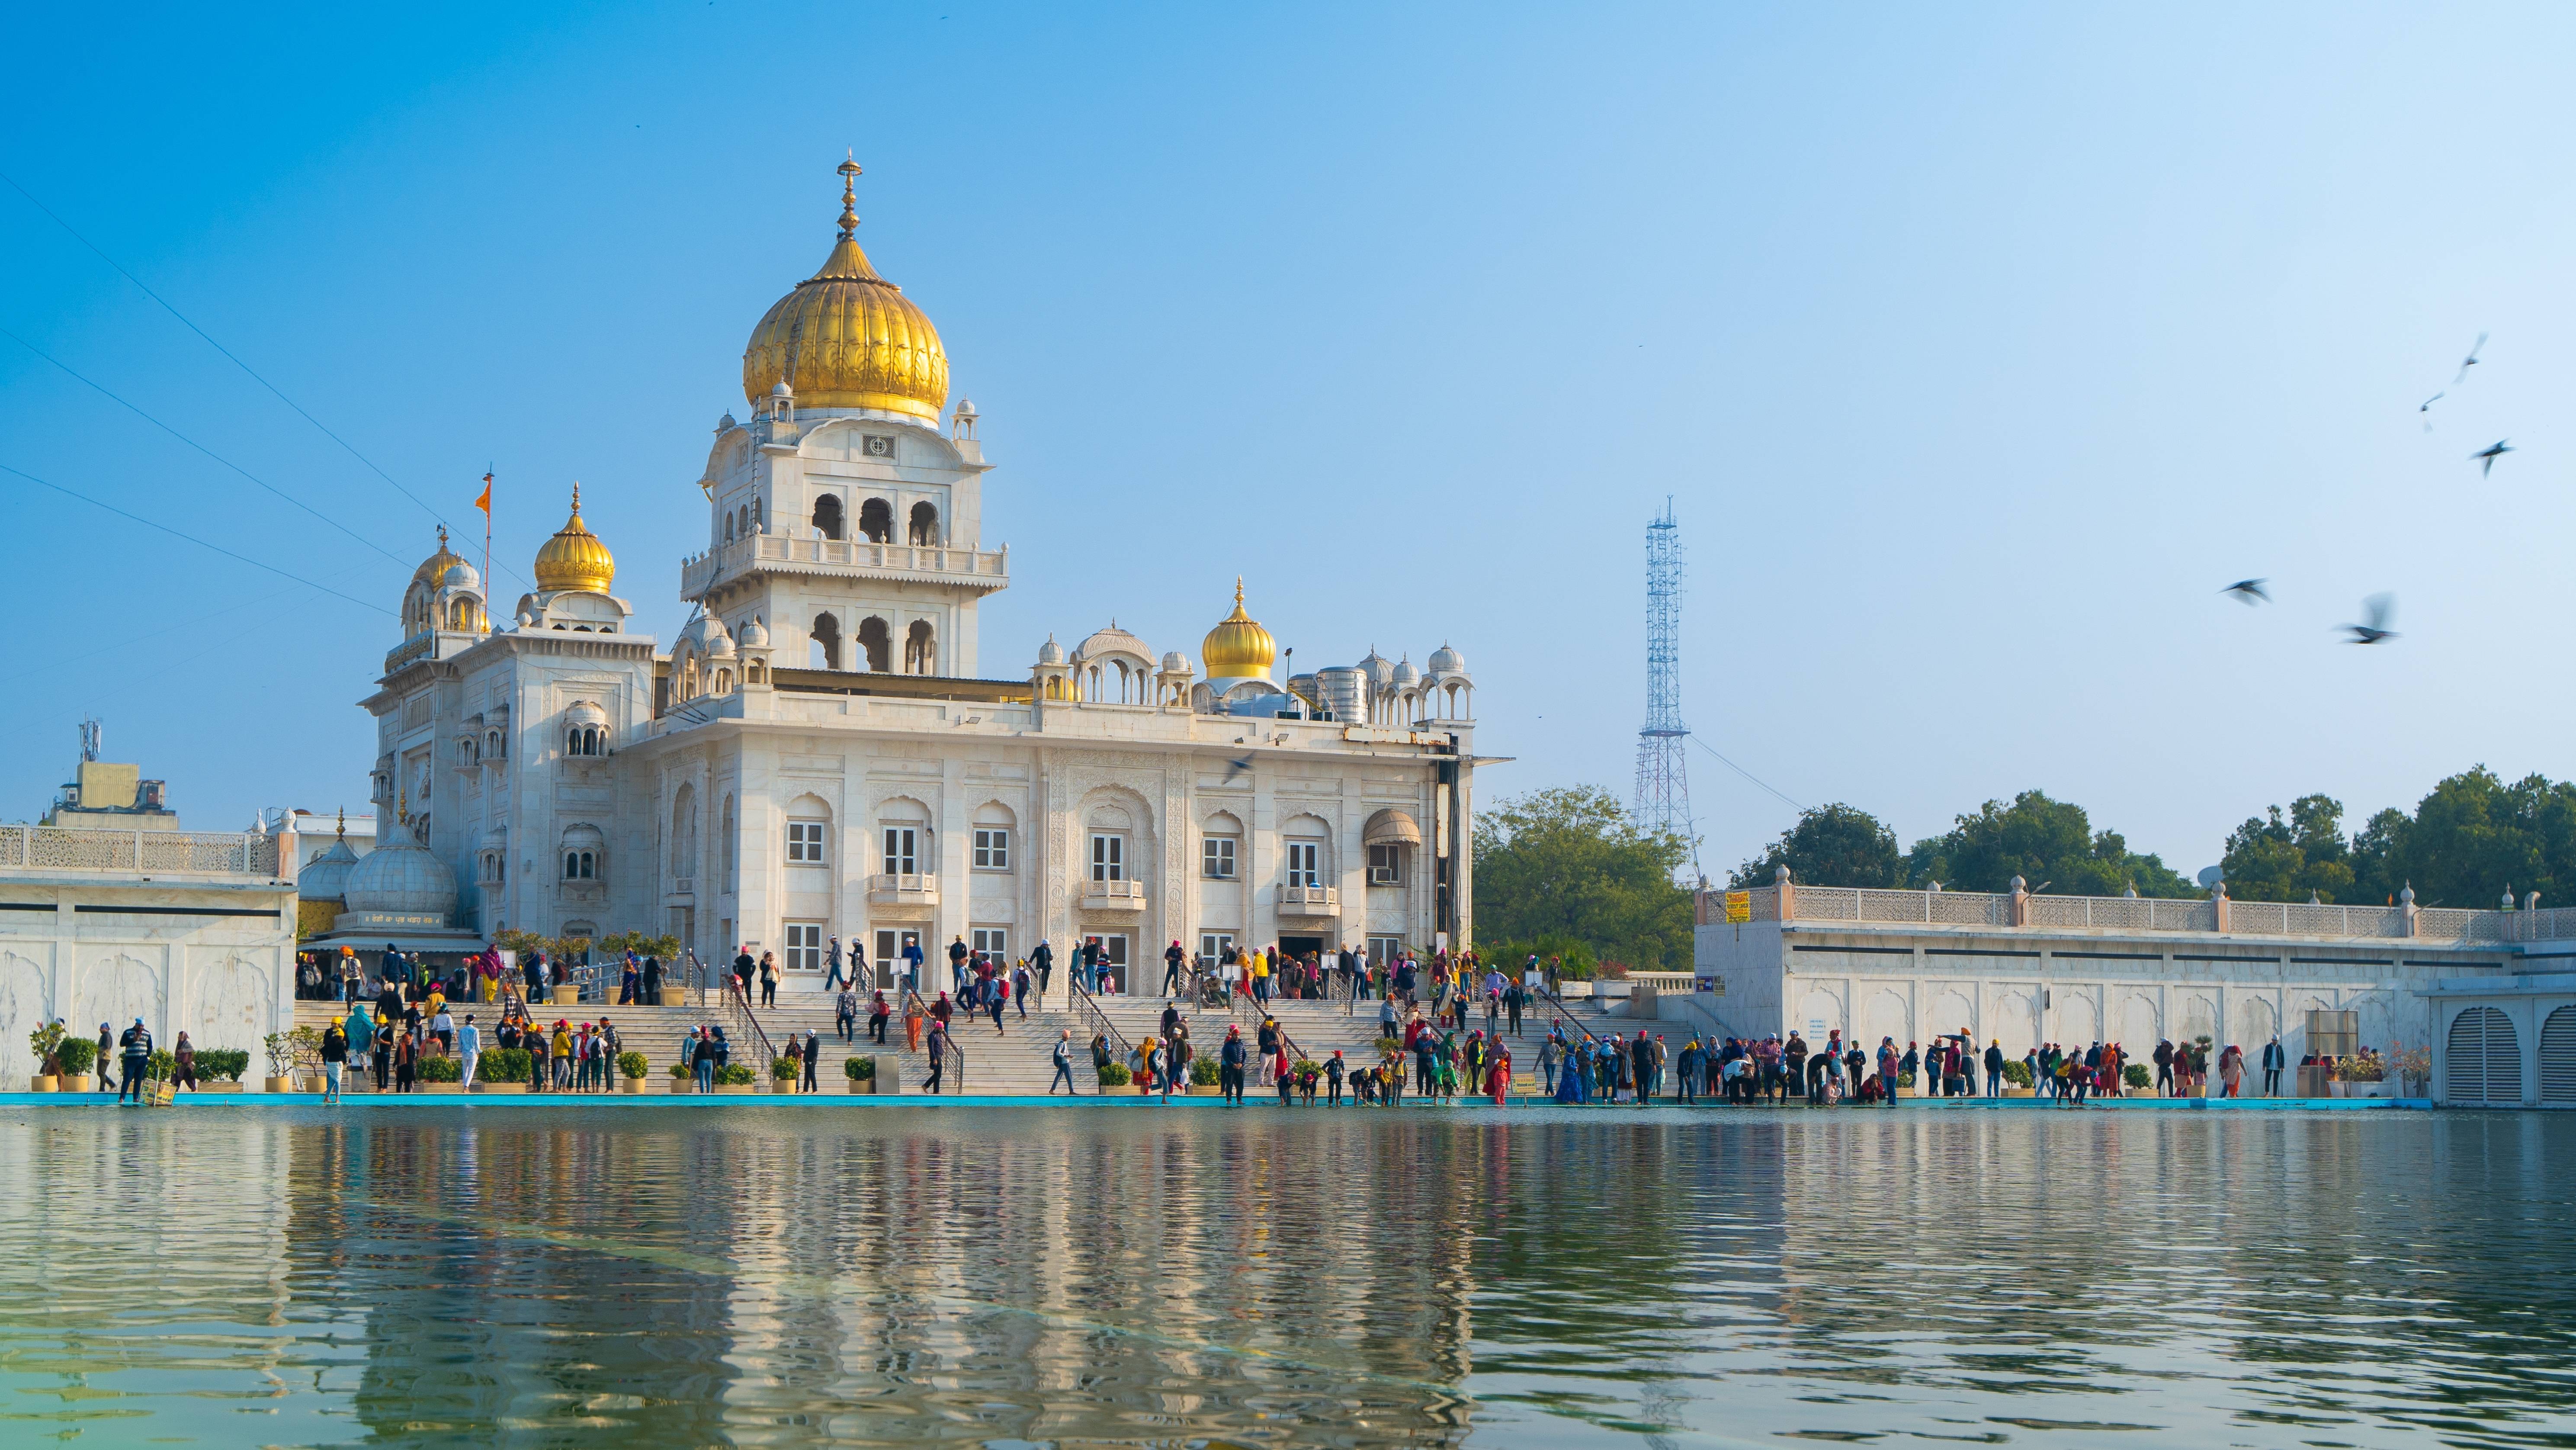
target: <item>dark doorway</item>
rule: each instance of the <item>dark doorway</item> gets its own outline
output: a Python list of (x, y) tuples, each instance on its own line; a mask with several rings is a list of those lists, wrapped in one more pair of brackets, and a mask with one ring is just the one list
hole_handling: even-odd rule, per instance
[(812, 523), (824, 538), (837, 541), (843, 537), (843, 511), (841, 501), (837, 496), (826, 494), (817, 501), (813, 510)]

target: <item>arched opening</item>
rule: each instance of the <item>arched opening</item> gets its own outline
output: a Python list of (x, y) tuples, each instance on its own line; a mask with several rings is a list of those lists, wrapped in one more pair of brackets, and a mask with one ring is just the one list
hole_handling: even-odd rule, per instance
[(734, 798), (728, 795), (723, 802), (721, 833), (721, 844), (723, 875), (722, 889), (729, 891), (734, 889), (738, 861), (736, 831), (737, 816)]
[(815, 504), (812, 516), (812, 525), (825, 539), (838, 541), (843, 537), (843, 507), (838, 496), (825, 493)]
[(811, 630), (811, 644), (809, 650), (809, 667), (831, 670), (843, 669), (841, 653), (842, 639), (840, 627), (835, 616), (826, 612), (817, 615)]
[(924, 501), (915, 503), (909, 514), (908, 543), (920, 546), (935, 546), (940, 544), (937, 509), (930, 502)]
[(907, 631), (904, 655), (904, 671), (911, 674), (932, 675), (937, 674), (937, 658), (932, 626), (927, 620), (915, 620)]
[(859, 531), (866, 540), (881, 544), (891, 542), (892, 511), (887, 499), (871, 498), (862, 503), (859, 516)]
[(737, 538), (736, 525), (736, 515), (730, 511), (725, 515), (723, 535), (724, 541), (728, 543), (732, 542)]
[(725, 695), (732, 692), (732, 675), (730, 670), (719, 668), (714, 673), (712, 692), (717, 695)]
[(2447, 1041), (2445, 1098), (2452, 1103), (2488, 1103), (2518, 1105), (2523, 1101), (2523, 1082), (2518, 1037), (2510, 1017), (2495, 1007), (2471, 1006), (2458, 1014), (2451, 1025)]
[(675, 795), (672, 814), (670, 874), (675, 878), (694, 879), (697, 856), (697, 827), (694, 786), (684, 781)]
[(890, 672), (891, 636), (887, 623), (883, 618), (872, 616), (862, 621), (857, 638), (866, 659), (866, 669), (880, 673)]
[(2542, 1026), (2539, 1049), (2540, 1097), (2544, 1103), (2576, 1103), (2576, 1006), (2562, 1006), (2552, 1011)]

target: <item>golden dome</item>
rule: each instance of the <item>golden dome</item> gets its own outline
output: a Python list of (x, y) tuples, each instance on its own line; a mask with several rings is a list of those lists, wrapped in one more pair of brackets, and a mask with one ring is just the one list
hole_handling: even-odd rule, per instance
[(1276, 654), (1276, 642), (1268, 630), (1245, 615), (1243, 581), (1238, 577), (1233, 612), (1204, 637), (1201, 654), (1208, 679), (1268, 677)]
[(855, 241), (854, 180), (861, 168), (847, 161), (838, 169), (846, 177), (839, 238), (819, 271), (773, 305), (756, 326), (744, 354), (743, 381), (746, 400), (757, 408), (783, 378), (801, 407), (862, 408), (912, 416), (937, 425), (949, 390), (948, 363), (936, 330), (921, 309), (901, 294), (900, 288), (878, 276)]
[(614, 580), (614, 559), (606, 545), (586, 528), (579, 511), (578, 484), (574, 485), (571, 515), (566, 525), (552, 536), (534, 558), (534, 574), (540, 591), (583, 590), (606, 594)]
[(446, 527), (442, 523), (437, 530), (439, 546), (436, 552), (422, 563), (415, 572), (413, 582), (435, 588), (440, 584), (448, 568), (468, 561), (450, 551)]

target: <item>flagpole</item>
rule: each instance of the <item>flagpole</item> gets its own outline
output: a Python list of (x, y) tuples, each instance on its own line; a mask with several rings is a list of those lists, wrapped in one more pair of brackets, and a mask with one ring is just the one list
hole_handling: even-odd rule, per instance
[(492, 513), (490, 504), (493, 477), (488, 467), (483, 479), (485, 487), (480, 503), (486, 515), (486, 541), (484, 550), (482, 575), (486, 604), (486, 628), (489, 632), (489, 605), (491, 598), (491, 579), (489, 561), (492, 539)]

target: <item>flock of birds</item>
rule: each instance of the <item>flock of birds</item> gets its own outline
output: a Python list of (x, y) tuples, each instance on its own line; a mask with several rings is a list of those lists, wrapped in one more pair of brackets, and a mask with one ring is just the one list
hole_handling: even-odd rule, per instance
[[(2394, 611), (2394, 595), (2383, 593), (2365, 597), (2363, 608), (2365, 622), (2337, 626), (2350, 644), (2373, 645), (2398, 637), (2388, 626)], [(2450, 388), (2437, 392), (2419, 404), (2419, 415), (2425, 415), (2424, 430), (2431, 432), (2430, 408), (2466, 381), (2490, 335), (2482, 332), (2462, 361)], [(2224, 587), (2220, 592), (2250, 607), (2271, 601), (2266, 578), (2247, 578)], [(2482, 478), (2490, 478), (2496, 459), (2514, 450), (2507, 439), (2501, 439), (2469, 456), (2470, 461), (2480, 462)]]

